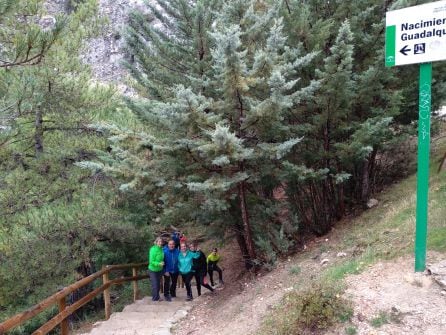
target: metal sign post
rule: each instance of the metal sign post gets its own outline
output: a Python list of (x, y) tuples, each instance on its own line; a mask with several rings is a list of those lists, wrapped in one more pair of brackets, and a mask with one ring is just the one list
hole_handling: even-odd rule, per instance
[(419, 113), (418, 136), (418, 158), (417, 181), (416, 223), (415, 252), (415, 272), (421, 272), (425, 270), (426, 256), (427, 230), (428, 208), (429, 170), (430, 136), (431, 93), (432, 63), (425, 63), (420, 65), (419, 90)]
[(385, 63), (387, 67), (410, 64), (420, 64), (419, 93), (418, 154), (417, 187), (416, 222), (415, 253), (415, 271), (420, 272), (425, 270), (426, 257), (429, 175), (430, 127), (432, 62), (446, 59), (446, 0), (410, 7), (399, 10), (387, 12), (386, 19), (386, 32)]

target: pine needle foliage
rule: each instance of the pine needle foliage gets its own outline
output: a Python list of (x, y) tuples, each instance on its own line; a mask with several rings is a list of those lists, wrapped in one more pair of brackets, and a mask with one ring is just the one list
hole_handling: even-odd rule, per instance
[[(262, 259), (261, 253), (257, 255), (256, 241), (260, 236), (263, 226), (279, 232), (282, 226), (275, 223), (267, 224), (253, 216), (253, 209), (274, 211), (274, 200), (271, 196), (266, 199), (262, 196), (277, 185), (281, 163), (302, 138), (292, 136), (286, 118), (292, 107), (311, 99), (320, 84), (318, 79), (304, 83), (299, 82), (299, 73), (310, 66), (317, 53), (306, 53), (299, 47), (290, 46), (283, 31), (283, 20), (279, 14), (280, 5), (259, 1), (180, 1), (158, 1), (153, 5), (148, 5), (148, 14), (134, 13), (131, 17), (127, 38), (127, 49), (134, 57), (134, 62), (129, 64), (140, 98), (129, 101), (129, 106), (147, 127), (146, 135), (131, 136), (135, 150), (126, 146), (130, 140), (128, 132), (110, 132), (113, 147), (108, 159), (103, 160), (102, 170), (129, 171), (133, 166), (133, 180), (121, 185), (122, 190), (146, 191), (146, 195), (155, 196), (153, 203), (160, 215), (161, 223), (174, 225), (201, 224), (210, 225), (218, 232), (230, 231), (236, 236), (248, 268)], [(136, 157), (137, 148), (144, 148)]]
[[(296, 135), (304, 138), (301, 144), (296, 147), (296, 154), (288, 164), (283, 176), (292, 211), (299, 216), (301, 232), (309, 231), (321, 235), (329, 231), (335, 222), (341, 218), (352, 208), (365, 205), (372, 195), (384, 186), (376, 177), (383, 174), (402, 177), (401, 171), (407, 170), (399, 164), (395, 164), (396, 171), (389, 171), (384, 164), (389, 155), (414, 132), (413, 123), (417, 118), (417, 85), (418, 72), (417, 67), (406, 66), (389, 69), (383, 66), (384, 44), (385, 12), (403, 5), (401, 1), (388, 2), (376, 1), (310, 1), (290, 0), (283, 3), (282, 10), (287, 34), (292, 44), (301, 44), (307, 52), (316, 49), (320, 51), (315, 61), (316, 73), (306, 73), (303, 79), (310, 80), (315, 78), (321, 80), (321, 86), (314, 103), (294, 109), (291, 120)], [(443, 93), (444, 71), (436, 71), (438, 82), (433, 86), (434, 104), (444, 101)], [(406, 152), (404, 165), (408, 165), (411, 154)], [(409, 1), (410, 5), (415, 5), (414, 1)]]
[(40, 63), (54, 44), (59, 38), (67, 22), (63, 16), (60, 16), (47, 26), (43, 23), (42, 0), (1, 0), (0, 5), (0, 68), (9, 68), (22, 65), (34, 65)]
[[(93, 175), (75, 166), (75, 162), (94, 158), (96, 149), (106, 150), (107, 142), (87, 125), (100, 119), (121, 120), (124, 113), (113, 88), (94, 82), (89, 69), (79, 56), (85, 49), (87, 39), (94, 36), (102, 29), (104, 22), (98, 15), (98, 6), (96, 0), (85, 0), (78, 4), (70, 14), (52, 17), (45, 12), (42, 1), (24, 0), (16, 1), (2, 0), (0, 4), (0, 99), (0, 283), (0, 307), (2, 320), (28, 307), (58, 290), (60, 286), (70, 283), (99, 269), (104, 264), (144, 261), (147, 241), (152, 238), (152, 232), (148, 228), (138, 200), (120, 198), (112, 179), (100, 173)], [(21, 334), (29, 334), (36, 329), (24, 327)]]
[[(321, 235), (329, 231), (335, 222), (357, 206), (364, 206), (373, 193), (382, 187), (375, 177), (386, 173), (383, 161), (413, 132), (417, 95), (414, 91), (417, 72), (412, 67), (387, 69), (383, 65), (383, 37), (385, 12), (400, 2), (363, 1), (266, 1), (159, 0), (147, 4), (146, 10), (132, 13), (126, 35), (129, 68), (138, 98), (126, 100), (128, 106), (142, 124), (138, 131), (109, 124), (99, 124), (92, 127), (109, 135), (110, 151), (100, 153), (101, 160), (80, 163), (94, 171), (102, 171), (121, 180), (120, 190), (127, 195), (146, 198), (148, 219), (164, 226), (205, 225), (219, 237), (229, 232), (236, 237), (248, 267), (266, 260), (273, 262), (276, 255), (290, 249), (299, 237), (309, 232)], [(444, 71), (440, 71), (438, 83), (433, 89), (436, 102), (444, 101), (443, 82)], [(277, 196), (282, 190), (286, 196)]]

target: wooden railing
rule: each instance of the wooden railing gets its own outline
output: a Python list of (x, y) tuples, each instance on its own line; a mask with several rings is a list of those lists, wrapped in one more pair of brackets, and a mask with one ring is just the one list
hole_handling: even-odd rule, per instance
[[(37, 330), (32, 333), (32, 335), (45, 335), (60, 324), (61, 335), (69, 335), (69, 327), (67, 317), (98, 295), (103, 292), (105, 308), (105, 319), (109, 318), (111, 314), (110, 289), (111, 285), (120, 284), (129, 281), (133, 281), (133, 298), (135, 301), (138, 297), (138, 288), (137, 281), (150, 277), (147, 275), (138, 275), (138, 269), (147, 267), (147, 263), (141, 263), (137, 264), (115, 265), (106, 266), (101, 270), (93, 274), (78, 281), (70, 286), (66, 287), (22, 313), (16, 315), (1, 323), (0, 324), (0, 335), (4, 335), (9, 330), (20, 325), (57, 303), (60, 312)], [(66, 297), (73, 292), (86, 285), (101, 277), (103, 282), (101, 286), (95, 289), (71, 305), (66, 306)], [(132, 277), (122, 277), (110, 280), (109, 273), (118, 270), (126, 270), (132, 268)]]

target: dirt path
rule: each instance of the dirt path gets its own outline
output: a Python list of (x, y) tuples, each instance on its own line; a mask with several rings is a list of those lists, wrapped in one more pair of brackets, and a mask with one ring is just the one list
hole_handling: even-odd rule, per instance
[[(109, 321), (98, 323), (87, 335), (175, 335), (236, 335), (255, 334), (264, 319), (282, 299), (286, 293), (296, 288), (308, 287), (309, 283), (322, 273), (325, 266), (317, 247), (310, 248), (297, 256), (280, 261), (273, 272), (255, 276), (249, 273), (231, 271), (231, 269), (242, 269), (241, 259), (230, 255), (238, 255), (237, 248), (234, 244), (224, 250), (223, 268), (226, 285), (217, 288), (217, 295), (204, 294), (190, 303), (185, 302), (184, 288), (179, 290), (179, 296), (174, 303), (163, 302), (153, 303), (147, 297), (125, 308), (123, 312), (113, 314)], [(353, 334), (366, 335), (446, 335), (446, 291), (434, 282), (431, 276), (413, 273), (413, 257), (408, 256), (387, 262), (380, 262), (371, 266), (358, 275), (346, 277), (347, 289), (344, 296), (353, 303), (354, 313), (349, 327)], [(348, 334), (344, 323), (324, 333), (328, 335), (343, 335)], [(437, 253), (429, 253), (428, 262), (433, 263), (446, 259), (446, 255)], [(332, 258), (331, 264), (341, 259)], [(315, 243), (321, 245), (324, 240)], [(192, 291), (196, 294), (195, 286)]]
[[(354, 313), (353, 322), (358, 334), (377, 334), (400, 335), (407, 334), (446, 335), (446, 292), (433, 280), (432, 276), (421, 273), (414, 274), (413, 257), (404, 257), (394, 261), (377, 263), (361, 274), (348, 277), (346, 281), (348, 286), (345, 296), (354, 302)], [(427, 261), (433, 263), (445, 259), (445, 255), (430, 253)], [(334, 334), (345, 335), (345, 329), (338, 329)]]
[[(243, 269), (243, 263), (241, 259), (228, 256), (239, 254), (238, 248), (235, 244), (224, 249), (223, 262), (225, 286), (219, 290), (216, 296), (208, 296), (199, 301), (194, 301), (193, 308), (186, 318), (182, 319), (174, 328), (173, 333), (179, 335), (201, 334), (206, 335), (245, 335), (253, 333), (258, 329), (264, 317), (282, 298), (285, 294), (293, 289), (309, 273), (296, 275), (289, 270), (295, 266), (294, 258), (289, 258), (283, 261), (279, 261), (277, 266), (272, 272), (255, 276), (251, 273), (230, 271), (233, 269)], [(311, 260), (299, 264), (299, 268), (308, 270), (320, 267), (319, 261)]]
[[(346, 278), (347, 287), (346, 297), (353, 302), (354, 312), (351, 327), (360, 335), (446, 335), (446, 293), (428, 276), (421, 274), (415, 275), (413, 269), (413, 257), (409, 256), (385, 263), (381, 262), (366, 269), (363, 273)], [(325, 266), (321, 264), (324, 256), (319, 253), (316, 248), (309, 248), (304, 254), (281, 261), (273, 272), (255, 277), (246, 273), (238, 274), (225, 271), (227, 285), (215, 296), (209, 296), (195, 302), (187, 317), (174, 326), (173, 333), (178, 335), (202, 334), (209, 335), (236, 335), (255, 334), (264, 319), (290, 290), (304, 286), (321, 274)], [(346, 335), (346, 326), (343, 324), (325, 333), (329, 335)], [(430, 253), (427, 261), (434, 262), (446, 258), (446, 254)], [(341, 260), (331, 253), (330, 265)], [(321, 246), (324, 240), (314, 243)], [(380, 325), (382, 321), (389, 322)]]

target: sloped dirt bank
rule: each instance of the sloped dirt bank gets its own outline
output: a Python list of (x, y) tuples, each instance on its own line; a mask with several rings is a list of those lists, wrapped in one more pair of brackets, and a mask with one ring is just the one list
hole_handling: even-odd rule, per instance
[[(446, 334), (446, 291), (434, 280), (433, 276), (426, 273), (414, 273), (413, 257), (405, 257), (387, 262), (379, 262), (360, 274), (346, 277), (347, 288), (345, 296), (353, 302), (354, 312), (352, 323), (358, 334), (382, 334), (395, 335), (410, 334), (441, 335)], [(427, 262), (433, 264), (446, 259), (446, 255), (435, 253), (429, 253)], [(346, 334), (345, 327), (340, 327), (336, 330), (327, 334)]]

